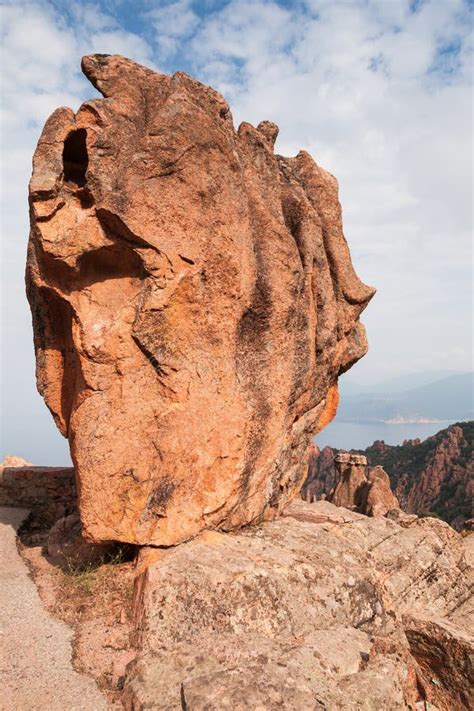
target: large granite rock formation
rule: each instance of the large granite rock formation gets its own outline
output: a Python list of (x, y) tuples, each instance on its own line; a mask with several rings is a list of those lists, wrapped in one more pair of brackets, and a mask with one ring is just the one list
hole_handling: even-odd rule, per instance
[(434, 708), (440, 711), (460, 711), (472, 708), (474, 675), (472, 666), (474, 610), (471, 593), (473, 570), (468, 564), (463, 539), (444, 522), (408, 516), (397, 521), (386, 518), (369, 518), (323, 501), (312, 504), (296, 501), (287, 508), (285, 517), (231, 534), (206, 532), (191, 542), (163, 551), (141, 549), (146, 569), (138, 576), (135, 591), (138, 657), (126, 670), (123, 701), (126, 709), (209, 711), (288, 710), (340, 710), (395, 711)]
[(68, 437), (77, 474), (80, 512), (86, 534), (93, 539), (170, 545), (182, 541), (211, 526), (229, 529), (276, 515), (298, 491), (306, 475), (304, 457), (311, 436), (334, 417), (337, 405), (337, 378), (366, 352), (366, 340), (359, 316), (375, 291), (356, 278), (343, 232), (336, 180), (303, 151), (291, 159), (273, 154), (278, 128), (266, 120), (256, 128), (243, 122), (236, 133), (228, 105), (217, 92), (182, 73), (163, 76), (119, 56), (95, 55), (83, 58), (83, 71), (105, 98), (86, 101), (77, 112), (61, 107), (48, 119), (35, 152), (30, 186), (31, 230), (27, 270), (27, 290), (33, 316), (38, 386), (61, 432)]

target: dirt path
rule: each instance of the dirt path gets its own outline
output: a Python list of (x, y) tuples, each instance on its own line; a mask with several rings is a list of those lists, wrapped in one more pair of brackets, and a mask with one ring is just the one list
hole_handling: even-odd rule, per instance
[(36, 588), (16, 547), (16, 531), (27, 514), (25, 510), (0, 507), (0, 586), (1, 592), (0, 617), (0, 711), (104, 711), (108, 708), (105, 699), (93, 680), (74, 671), (71, 660), (73, 631), (64, 623), (53, 617), (43, 606)]

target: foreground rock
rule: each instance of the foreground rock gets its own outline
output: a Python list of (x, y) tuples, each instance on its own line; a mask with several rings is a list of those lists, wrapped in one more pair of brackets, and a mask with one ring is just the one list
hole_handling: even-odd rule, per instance
[(274, 155), (278, 127), (265, 120), (256, 128), (245, 122), (235, 132), (229, 107), (220, 94), (182, 73), (163, 76), (118, 56), (95, 55), (83, 59), (84, 72), (105, 98), (85, 102), (76, 114), (69, 108), (58, 108), (46, 123), (36, 151), (30, 188), (31, 226), (26, 287), (33, 314), (38, 386), (62, 433), (68, 437), (79, 483), (79, 508), (86, 535), (98, 541), (114, 539), (134, 543), (175, 544), (211, 526), (229, 529), (276, 515), (298, 491), (306, 475), (304, 455), (312, 435), (331, 420), (337, 408), (337, 377), (367, 352), (367, 344), (359, 316), (375, 291), (356, 278), (343, 232), (336, 180), (303, 151), (293, 159)]
[(311, 505), (300, 502), (290, 505), (285, 518), (234, 534), (207, 533), (177, 548), (148, 554), (148, 566), (137, 581), (135, 602), (141, 650), (137, 660), (128, 666), (123, 699), (127, 709), (214, 711), (260, 709), (332, 709), (393, 710), (423, 708), (426, 700), (439, 710), (454, 711), (469, 708), (472, 677), (473, 606), (469, 588), (472, 583), (472, 571), (466, 563), (463, 541), (448, 525), (433, 519), (413, 519), (403, 527), (388, 518), (368, 518), (322, 501)]

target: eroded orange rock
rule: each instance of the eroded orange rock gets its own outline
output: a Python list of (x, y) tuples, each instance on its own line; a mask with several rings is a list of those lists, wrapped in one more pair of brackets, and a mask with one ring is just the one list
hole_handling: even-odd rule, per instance
[(48, 119), (35, 152), (30, 190), (31, 230), (27, 269), (27, 289), (33, 315), (38, 387), (64, 436), (68, 437), (78, 479), (79, 507), (85, 534), (92, 539), (172, 545), (208, 528), (228, 529), (273, 516), (297, 493), (305, 478), (305, 452), (312, 435), (334, 415), (337, 405), (336, 379), (367, 351), (365, 332), (358, 318), (375, 291), (356, 278), (343, 232), (336, 180), (303, 151), (291, 159), (273, 154), (278, 128), (266, 120), (256, 128), (245, 122), (235, 132), (229, 107), (220, 94), (183, 73), (163, 76), (119, 56), (95, 55), (83, 58), (83, 71), (105, 97), (85, 102), (77, 112), (61, 107)]

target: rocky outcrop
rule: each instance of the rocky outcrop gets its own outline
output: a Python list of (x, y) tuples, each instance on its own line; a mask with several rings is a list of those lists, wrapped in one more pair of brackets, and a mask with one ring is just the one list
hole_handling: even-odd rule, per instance
[(274, 155), (278, 127), (265, 120), (256, 128), (245, 122), (235, 132), (228, 104), (217, 92), (180, 72), (172, 76), (161, 75), (118, 56), (94, 55), (83, 58), (83, 71), (105, 98), (86, 101), (77, 112), (61, 107), (47, 121), (34, 156), (30, 193), (31, 228), (27, 268), (27, 291), (33, 317), (38, 387), (64, 436), (68, 437), (78, 480), (79, 506), (85, 533), (92, 539), (168, 545), (188, 539), (204, 528), (230, 529), (276, 516), (300, 488), (305, 476), (304, 454), (312, 435), (331, 420), (337, 408), (337, 378), (366, 352), (367, 344), (359, 316), (375, 291), (360, 282), (353, 269), (343, 232), (336, 180), (302, 151), (294, 159)]
[(329, 496), (329, 500), (337, 506), (347, 508), (351, 510), (356, 510), (360, 509), (362, 493), (365, 489), (367, 484), (366, 472), (367, 466), (367, 460), (364, 456), (345, 453), (341, 453), (335, 456), (335, 462), (338, 478), (336, 485), (334, 489)]
[(26, 460), (21, 457), (14, 455), (7, 455), (3, 461), (0, 465), (0, 472), (4, 472), (2, 471), (6, 468), (19, 467), (25, 467), (32, 466), (32, 463)]
[(337, 451), (327, 446), (321, 449), (312, 442), (308, 449), (308, 464), (307, 477), (301, 490), (301, 497), (310, 503), (322, 498), (326, 498), (328, 494), (332, 491), (336, 483), (336, 476), (337, 476), (334, 458)]
[(360, 504), (360, 511), (366, 515), (374, 517), (377, 516), (385, 516), (389, 511), (400, 508), (398, 500), (391, 489), (389, 476), (382, 467), (378, 466), (370, 469), (367, 478), (367, 485), (362, 495), (362, 500)]
[[(474, 471), (474, 422), (469, 426), (455, 425), (447, 429), (442, 437), (437, 435), (424, 467), (418, 473), (417, 481), (410, 487), (410, 477), (399, 476), (396, 487), (405, 502), (406, 511), (415, 513), (429, 511), (439, 511), (443, 506), (449, 513), (449, 518), (452, 524), (462, 528), (463, 514), (467, 509), (468, 517), (473, 515), (474, 487), (474, 480), (472, 475)], [(405, 444), (406, 447), (415, 446), (410, 441)], [(421, 443), (417, 446), (424, 451)]]
[(373, 517), (378, 516), (385, 516), (389, 511), (400, 508), (399, 504), (390, 487), (390, 480), (388, 475), (380, 466), (367, 470), (367, 458), (362, 455), (340, 452), (334, 456), (334, 463), (336, 470), (336, 484), (328, 496), (328, 500), (339, 507), (344, 507), (362, 514)]
[[(418, 515), (433, 512), (448, 522), (458, 530), (469, 527), (466, 523), (473, 515), (472, 504), (474, 497), (472, 473), (474, 469), (474, 422), (466, 422), (453, 425), (424, 440), (408, 440), (399, 446), (391, 446), (382, 441), (378, 441), (360, 453), (367, 457), (368, 464), (373, 467), (380, 465), (388, 472), (390, 485), (404, 511)], [(314, 444), (310, 454), (307, 478), (302, 489), (302, 498), (313, 500), (329, 494), (334, 487), (337, 474), (334, 458), (340, 451), (329, 447), (319, 450)]]
[(357, 709), (397, 711), (428, 708), (429, 703), (440, 711), (458, 711), (470, 708), (472, 683), (473, 611), (470, 589), (473, 571), (466, 562), (463, 539), (441, 520), (412, 518), (401, 523), (387, 518), (369, 518), (323, 501), (310, 505), (301, 501), (291, 504), (283, 518), (231, 534), (207, 532), (192, 541), (169, 550), (143, 549), (144, 566), (135, 587), (138, 658), (126, 668), (124, 702), (126, 709), (149, 708), (159, 711), (185, 708), (189, 711), (246, 711), (250, 709)]

